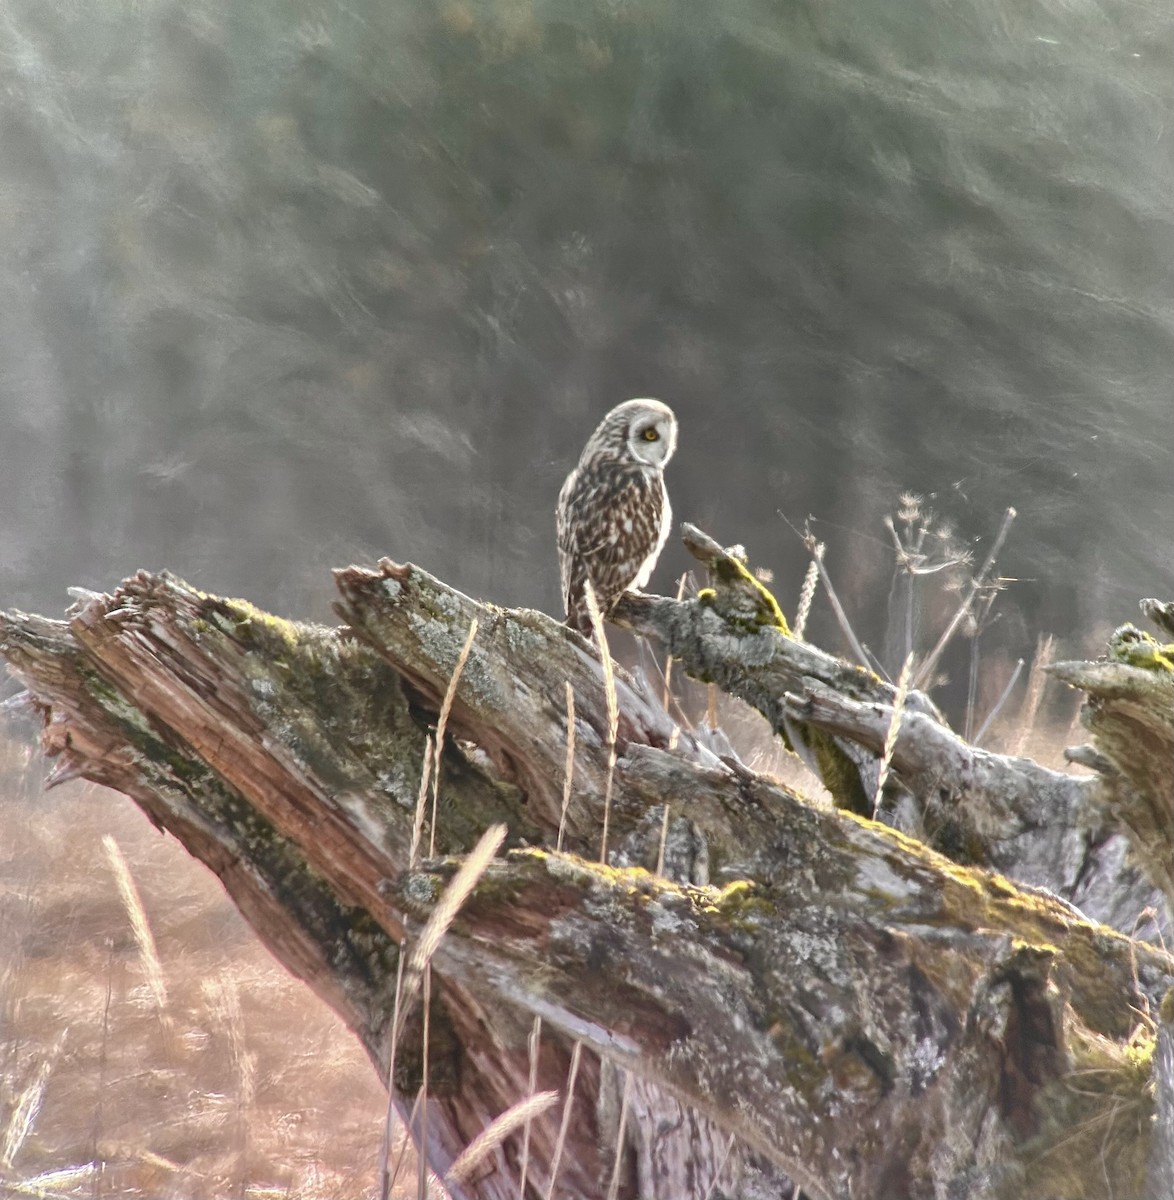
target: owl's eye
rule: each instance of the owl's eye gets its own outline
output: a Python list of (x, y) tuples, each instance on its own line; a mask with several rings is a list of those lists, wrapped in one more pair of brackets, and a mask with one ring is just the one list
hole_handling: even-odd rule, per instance
[(655, 442), (661, 437), (655, 427), (650, 427), (645, 429), (641, 435), (642, 439), (648, 442)]

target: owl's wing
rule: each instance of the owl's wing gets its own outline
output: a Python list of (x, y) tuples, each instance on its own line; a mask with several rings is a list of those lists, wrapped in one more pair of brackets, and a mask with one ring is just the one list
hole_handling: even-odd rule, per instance
[(585, 580), (590, 578), (602, 611), (606, 612), (639, 575), (650, 556), (659, 551), (665, 492), (660, 477), (608, 463), (607, 469), (579, 470), (567, 479), (559, 505), (559, 545), (564, 598), (571, 623), (586, 631), (590, 626), (583, 597)]

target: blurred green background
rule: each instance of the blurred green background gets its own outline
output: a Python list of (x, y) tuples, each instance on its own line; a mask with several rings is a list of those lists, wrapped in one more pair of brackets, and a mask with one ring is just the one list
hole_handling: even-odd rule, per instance
[[(1021, 654), (1047, 629), (1079, 640), (1098, 624), (1132, 618), (1139, 594), (1174, 595), (1174, 11), (1126, 0), (723, 0), (488, 0), (484, 3), (274, 0), (3, 0), (0, 20), (0, 604), (60, 612), (69, 583), (106, 588), (137, 567), (163, 567), (291, 615), (329, 616), (329, 566), (386, 555), (417, 561), (469, 592), (504, 603), (559, 608), (551, 513), (559, 484), (601, 413), (622, 398), (654, 394), (676, 406), (683, 434), (668, 477), (676, 511), (775, 571), (780, 600), (793, 608), (806, 560), (788, 524), (815, 514), (833, 573), (866, 641), (883, 642), (893, 556), (881, 520), (901, 490), (920, 491), (966, 542), (992, 535), (1007, 504), (1020, 510), (1001, 566), (1016, 577), (996, 639)], [(652, 585), (668, 591), (687, 558), (673, 546)], [(835, 639), (821, 609), (812, 635)]]

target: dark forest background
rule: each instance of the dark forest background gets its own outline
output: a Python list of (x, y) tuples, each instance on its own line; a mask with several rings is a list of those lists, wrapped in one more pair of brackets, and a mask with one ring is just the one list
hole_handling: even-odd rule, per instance
[[(791, 523), (813, 514), (833, 572), (866, 640), (882, 643), (893, 558), (881, 520), (902, 490), (920, 491), (981, 558), (1007, 504), (1020, 510), (1001, 567), (1015, 578), (996, 637), (1014, 655), (1050, 629), (1076, 642), (1134, 615), (1138, 595), (1174, 596), (1174, 10), (1133, 0), (793, 0), (511, 0), (440, 4), (394, 0), (101, 0), (85, 3), (4, 0), (0, 15), (0, 604), (59, 612), (69, 583), (105, 588), (140, 566), (162, 567), (290, 615), (329, 617), (329, 567), (385, 555), (417, 561), (473, 595), (558, 610), (552, 515), (557, 488), (601, 413), (621, 399), (654, 394), (677, 408), (683, 433), (668, 477), (676, 511), (773, 569), (781, 601), (793, 608), (806, 562)], [(667, 591), (687, 560), (672, 547), (653, 583)]]

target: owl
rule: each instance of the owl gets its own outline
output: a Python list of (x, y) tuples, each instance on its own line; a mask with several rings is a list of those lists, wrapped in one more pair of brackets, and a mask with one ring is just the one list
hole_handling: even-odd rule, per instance
[(585, 581), (590, 579), (601, 613), (606, 616), (624, 591), (646, 585), (666, 540), (671, 525), (671, 510), (662, 471), (676, 449), (677, 421), (670, 407), (655, 399), (634, 399), (616, 406), (603, 419), (586, 444), (579, 461), (560, 489), (556, 517), (562, 589), (568, 624), (590, 637), (591, 623), (585, 597)]

